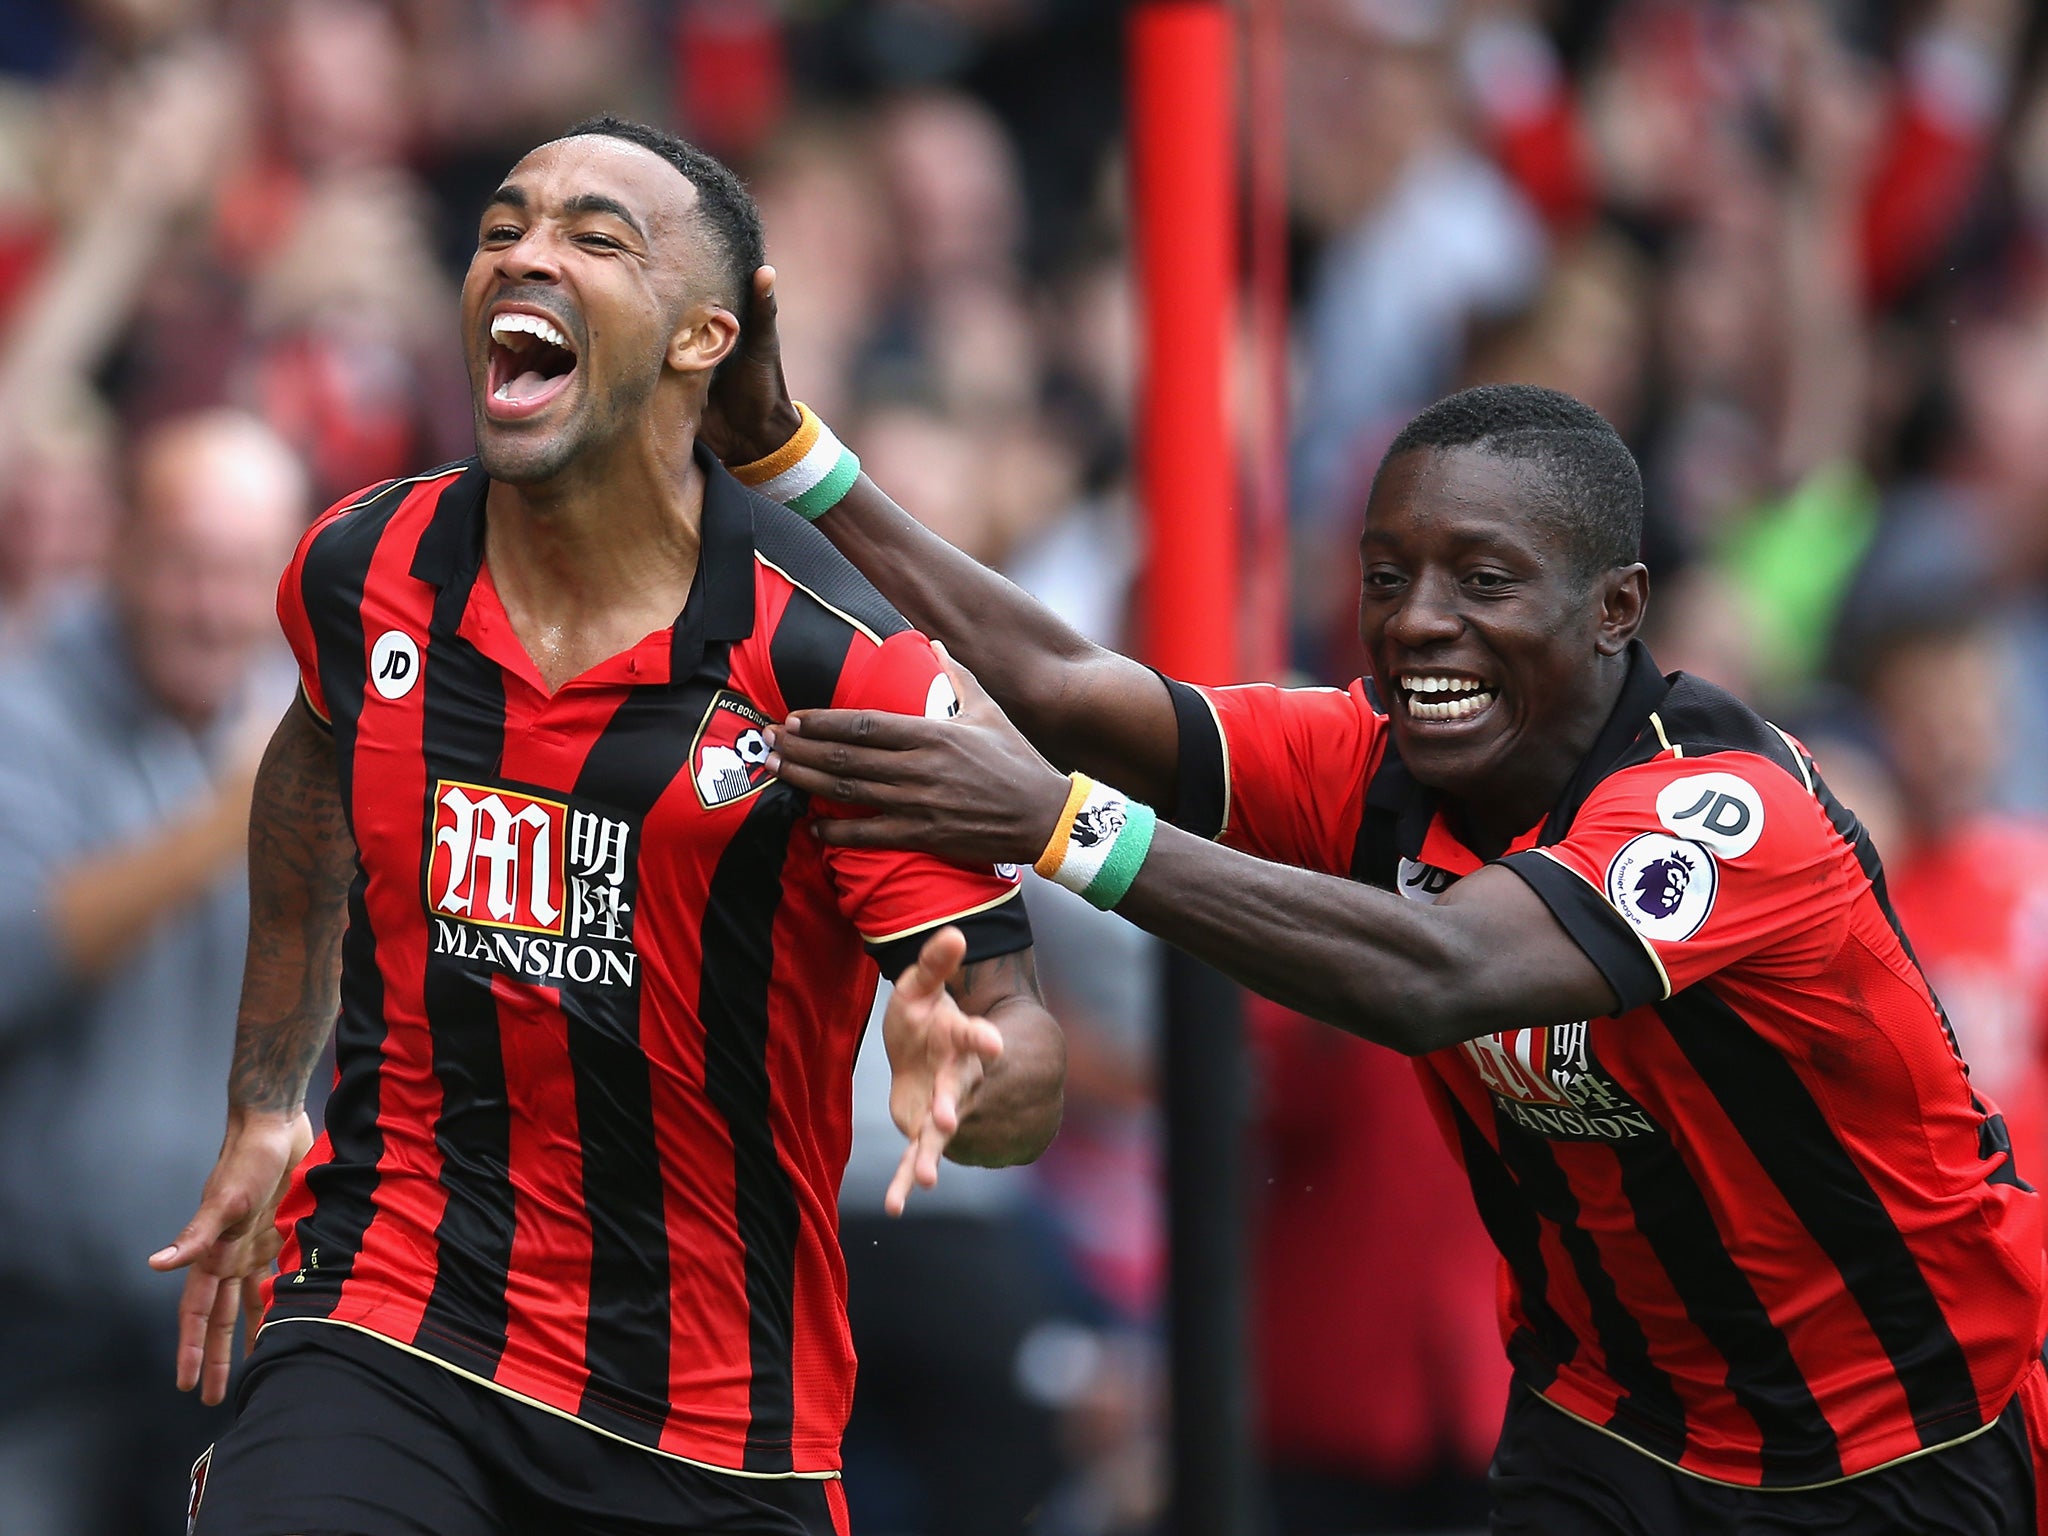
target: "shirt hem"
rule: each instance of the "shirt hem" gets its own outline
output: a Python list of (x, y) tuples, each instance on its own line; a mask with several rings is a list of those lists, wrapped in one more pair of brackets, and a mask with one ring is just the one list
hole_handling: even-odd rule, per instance
[(263, 1329), (290, 1323), (312, 1323), (346, 1329), (378, 1341), (520, 1403), (549, 1414), (616, 1443), (712, 1473), (758, 1481), (836, 1481), (842, 1476), (839, 1469), (768, 1472), (748, 1470), (677, 1453), (610, 1431), (563, 1408), (502, 1385), (431, 1352), (381, 1333), (360, 1323), (317, 1316), (290, 1315), (266, 1319)]
[(1648, 1449), (1614, 1429), (1566, 1407), (1539, 1390), (1522, 1383), (1532, 1396), (1552, 1409), (1672, 1471), (1715, 1486), (1763, 1494), (1798, 1493), (1834, 1487), (1898, 1467), (1902, 1464), (1958, 1447), (1995, 1428), (2005, 1410), (1967, 1432), (1934, 1445), (1922, 1447), (1861, 1470), (1831, 1478), (1800, 1484), (1762, 1484), (1719, 1477), (1681, 1465)]

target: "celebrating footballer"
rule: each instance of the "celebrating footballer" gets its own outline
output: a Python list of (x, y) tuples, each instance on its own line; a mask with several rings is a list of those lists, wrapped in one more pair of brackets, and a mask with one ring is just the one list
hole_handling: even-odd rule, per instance
[[(1038, 998), (1016, 870), (827, 844), (806, 832), (826, 806), (767, 772), (770, 723), (806, 707), (949, 713), (957, 703), (933, 650), (799, 514), (742, 487), (695, 441), (713, 372), (732, 350), (763, 241), (752, 201), (726, 168), (663, 132), (601, 118), (529, 153), (489, 198), (461, 301), (479, 455), (351, 497), (308, 531), (281, 585), (279, 613), (301, 668), (302, 696), (275, 732), (254, 790), (249, 948), (222, 1153), (192, 1223), (151, 1264), (187, 1268), (177, 1377), (219, 1401), (244, 1299), (266, 1318), (236, 1390), (236, 1424), (194, 1476), (199, 1536), (478, 1536), (531, 1531), (846, 1534), (838, 1455), (854, 1382), (835, 1203), (849, 1144), (852, 1064), (881, 969), (898, 981), (883, 1025), (906, 1150), (888, 1203), (937, 1178), (939, 1156), (992, 1165), (1031, 1159), (1057, 1128), (1064, 1066), (1059, 1032)], [(331, 1030), (338, 1072), (310, 1158), (306, 1082)]]
[[(950, 648), (963, 714), (944, 724), (861, 710), (800, 711), (781, 728), (770, 766), (793, 789), (876, 812), (818, 825), (832, 847), (919, 849), (962, 861), (1023, 862), (1295, 1009), (1408, 1054), (1502, 1260), (1500, 1327), (1515, 1376), (1490, 1475), (1494, 1531), (1555, 1536), (1783, 1531), (2012, 1536), (2043, 1529), (2036, 1486), (2048, 1429), (2040, 1203), (1994, 1105), (1974, 1089), (1944, 1015), (1888, 905), (1878, 853), (1803, 746), (1718, 687), (1658, 668), (1643, 645), (1642, 482), (1629, 450), (1596, 411), (1553, 391), (1507, 384), (1450, 396), (1409, 422), (1381, 462), (1364, 519), (1359, 631), (1368, 675), (1345, 690), (1186, 686), (1085, 641), (1018, 590), (930, 535), (864, 478), (821, 513), (820, 526), (904, 614)], [(772, 326), (772, 272), (761, 272), (741, 355), (719, 388), (720, 451), (742, 466), (819, 427), (784, 395)]]

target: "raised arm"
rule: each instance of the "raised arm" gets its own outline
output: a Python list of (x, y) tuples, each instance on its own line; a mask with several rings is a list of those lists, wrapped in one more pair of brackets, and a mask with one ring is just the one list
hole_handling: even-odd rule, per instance
[[(1087, 640), (1020, 588), (931, 533), (864, 475), (818, 525), (901, 614), (963, 661), (1039, 750), (1055, 764), (1105, 778), (1159, 804), (1172, 804), (1177, 769), (1177, 731), (1171, 697), (1151, 669)], [(775, 323), (774, 270), (761, 268), (737, 352), (721, 368), (702, 429), (704, 439), (728, 465), (749, 464), (772, 454), (793, 437), (800, 421), (784, 382)]]
[(199, 1384), (208, 1404), (222, 1400), (231, 1363), (234, 1321), (244, 1301), (242, 1282), (259, 1276), (279, 1251), (274, 1216), (292, 1171), (312, 1142), (304, 1102), (308, 1079), (335, 1022), (347, 891), (354, 864), (354, 846), (343, 815), (333, 740), (297, 702), (277, 728), (256, 774), (249, 827), (250, 929), (228, 1092), (227, 1134), (197, 1212), (172, 1244), (149, 1257), (151, 1266), (163, 1272), (190, 1266), (180, 1311), (177, 1381), (183, 1391)]

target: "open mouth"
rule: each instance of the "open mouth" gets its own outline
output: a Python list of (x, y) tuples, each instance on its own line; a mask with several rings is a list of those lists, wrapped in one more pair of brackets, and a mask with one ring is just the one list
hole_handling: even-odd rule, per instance
[(1498, 697), (1498, 689), (1477, 679), (1447, 674), (1409, 673), (1397, 679), (1397, 690), (1404, 709), (1411, 720), (1433, 722), (1463, 722), (1475, 719), (1486, 711)]
[(558, 326), (542, 315), (525, 311), (504, 311), (492, 317), (487, 409), (499, 418), (516, 418), (537, 412), (562, 391), (576, 370), (578, 358), (571, 344)]

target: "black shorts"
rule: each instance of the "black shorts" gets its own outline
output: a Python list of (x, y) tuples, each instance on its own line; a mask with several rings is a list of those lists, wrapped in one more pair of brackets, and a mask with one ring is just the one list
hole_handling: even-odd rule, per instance
[(1764, 1536), (1816, 1533), (1850, 1536), (2035, 1536), (2035, 1471), (2025, 1418), (2017, 1398), (1991, 1428), (1952, 1446), (1820, 1488), (1778, 1491), (1732, 1487), (1680, 1472), (1546, 1403), (1518, 1382), (1511, 1387), (1508, 1411), (1488, 1479), (1493, 1509), (1491, 1531), (1497, 1536)]
[(341, 1326), (293, 1322), (266, 1328), (237, 1386), (235, 1424), (210, 1452), (196, 1496), (195, 1536), (556, 1536), (569, 1532), (618, 1536), (848, 1536), (838, 1479), (749, 1477), (708, 1469), (631, 1445), (477, 1383), (380, 1340)]

